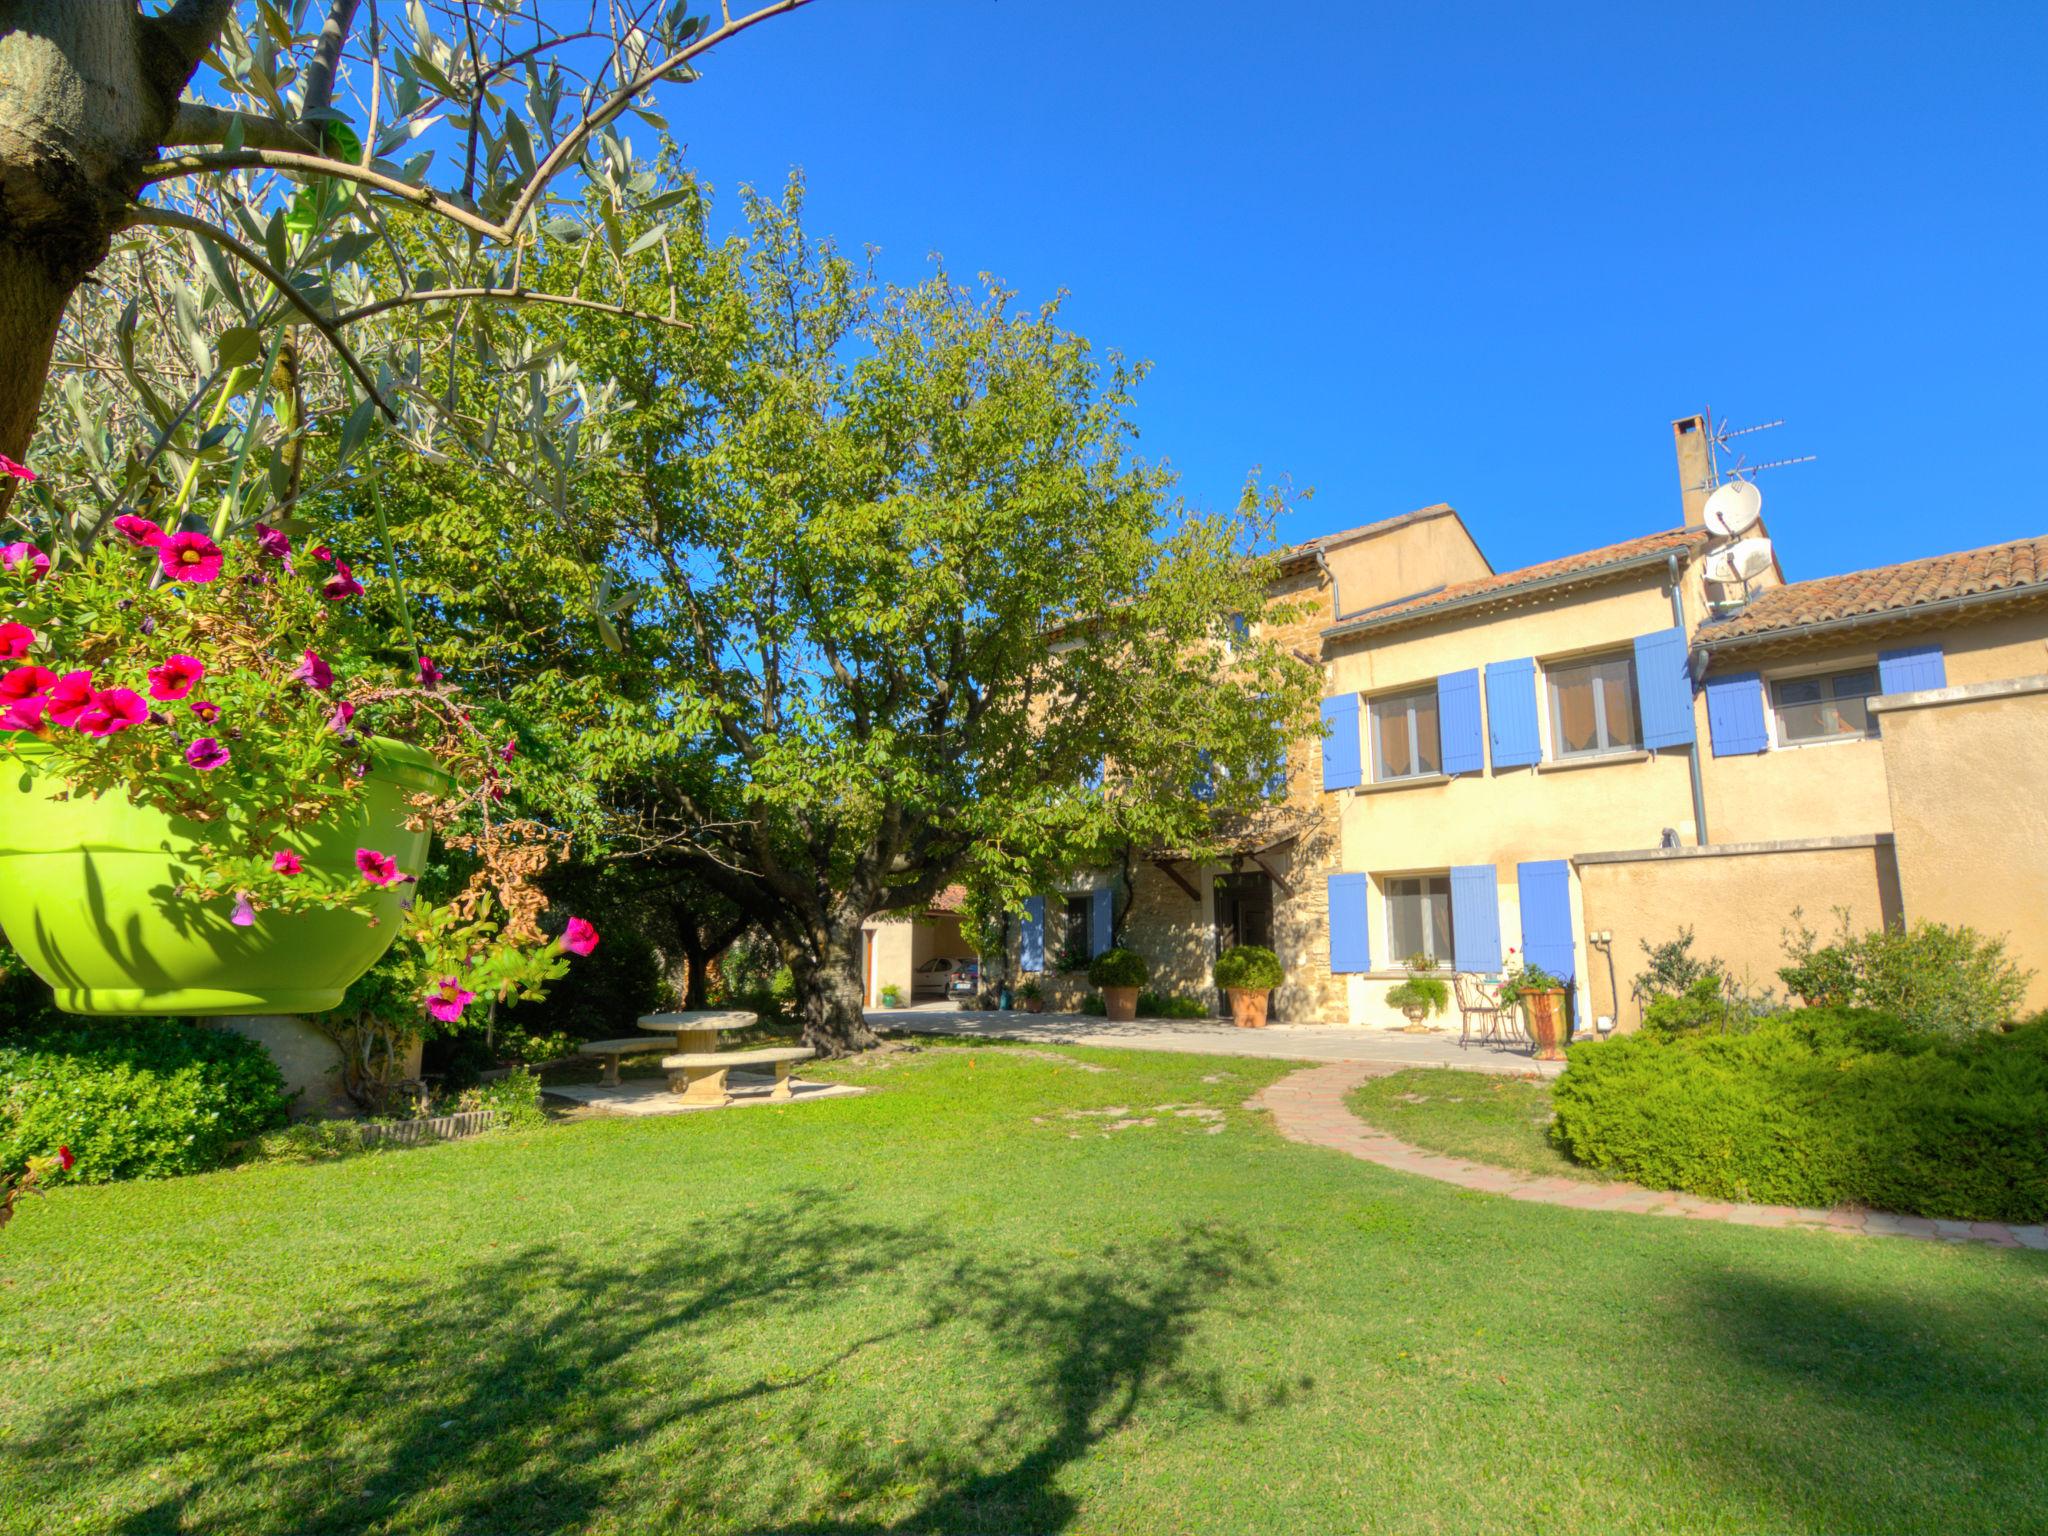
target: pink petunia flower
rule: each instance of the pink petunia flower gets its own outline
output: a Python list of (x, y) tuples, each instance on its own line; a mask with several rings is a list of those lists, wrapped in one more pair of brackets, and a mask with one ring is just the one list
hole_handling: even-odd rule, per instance
[(230, 917), (231, 924), (238, 927), (252, 927), (255, 920), (255, 910), (248, 896), (244, 893), (237, 893), (235, 905)]
[(281, 849), (274, 855), (271, 866), (274, 871), (288, 875), (296, 875), (302, 871), (303, 865), (300, 855), (290, 849)]
[(517, 738), (508, 738), (498, 751), (498, 756), (501, 762), (509, 763), (513, 761), (517, 750)]
[(124, 731), (147, 720), (149, 712), (146, 702), (134, 691), (125, 687), (95, 691), (88, 705), (75, 717), (75, 728), (85, 734), (99, 738), (104, 738)]
[(466, 1005), (474, 1000), (475, 994), (461, 986), (460, 981), (456, 976), (450, 975), (442, 978), (428, 993), (425, 1002), (427, 1012), (440, 1022), (451, 1023), (460, 1019)]
[(48, 700), (43, 694), (37, 694), (10, 702), (0, 712), (0, 732), (33, 732), (39, 734), (43, 733)]
[(188, 655), (174, 654), (148, 672), (150, 696), (159, 701), (168, 702), (185, 699), (203, 678), (206, 671), (204, 663)]
[(291, 553), (291, 541), (289, 535), (281, 530), (258, 522), (255, 526), (259, 551), (265, 556), (287, 562)]
[(580, 956), (588, 956), (599, 944), (599, 934), (593, 925), (586, 920), (573, 916), (569, 919), (560, 941), (563, 951)]
[(12, 571), (19, 563), (28, 562), (31, 570), (31, 582), (40, 581), (48, 572), (50, 565), (49, 557), (33, 544), (17, 540), (0, 548), (0, 571)]
[(418, 658), (418, 674), (422, 685), (429, 688), (437, 687), (445, 678), (445, 674), (433, 661), (429, 656), (423, 655)]
[(327, 691), (333, 685), (334, 675), (330, 665), (313, 650), (305, 649), (301, 664), (289, 674), (291, 680), (303, 682), (316, 691)]
[(88, 669), (63, 674), (47, 686), (49, 717), (54, 724), (66, 727), (75, 726), (80, 714), (91, 705), (94, 695), (92, 674)]
[(128, 543), (136, 548), (160, 549), (168, 537), (164, 529), (154, 521), (132, 514), (124, 514), (114, 519), (113, 526), (117, 533)]
[(211, 723), (220, 718), (222, 712), (221, 707), (210, 701), (198, 700), (191, 702), (188, 706), (192, 714), (203, 723)]
[(16, 702), (42, 693), (56, 681), (56, 674), (47, 668), (32, 664), (14, 668), (0, 678), (0, 702)]
[(0, 661), (16, 661), (24, 659), (29, 653), (36, 638), (35, 632), (26, 625), (12, 620), (0, 623)]
[(351, 567), (345, 562), (336, 560), (333, 573), (322, 585), (322, 594), (328, 601), (338, 601), (363, 594), (365, 589), (361, 583), (353, 578)]
[(394, 858), (376, 850), (360, 848), (355, 853), (355, 862), (359, 871), (368, 883), (381, 886), (389, 886), (398, 883), (405, 878), (400, 872)]
[(310, 552), (312, 558), (323, 563), (334, 563), (335, 557), (329, 546), (322, 544), (313, 548)]
[(0, 454), (0, 474), (12, 477), (25, 483), (33, 483), (38, 477), (37, 473), (21, 463), (4, 454)]
[(195, 738), (185, 749), (185, 760), (193, 767), (201, 771), (212, 771), (230, 762), (230, 753), (227, 747), (212, 736)]
[(341, 701), (336, 704), (327, 721), (327, 728), (338, 734), (346, 732), (356, 713), (356, 706), (346, 701)]
[(158, 548), (159, 560), (165, 577), (171, 581), (198, 584), (210, 583), (220, 575), (224, 556), (220, 548), (206, 535), (195, 532), (182, 532), (168, 536)]

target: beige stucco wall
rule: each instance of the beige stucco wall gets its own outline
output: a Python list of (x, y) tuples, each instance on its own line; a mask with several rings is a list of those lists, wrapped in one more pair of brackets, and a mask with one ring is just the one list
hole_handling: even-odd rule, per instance
[(1968, 924), (1987, 934), (2007, 936), (2014, 960), (2036, 972), (2028, 998), (2029, 1011), (2048, 1008), (2048, 674), (1998, 683), (1967, 684), (1889, 697), (1877, 706), (1882, 724), (1882, 747), (1890, 790), (1890, 811), (1906, 920)]
[(1337, 594), (1346, 613), (1451, 584), (1482, 578), (1492, 574), (1489, 564), (1454, 511), (1447, 507), (1427, 509), (1409, 521), (1328, 548), (1324, 558), (1337, 581)]
[(906, 918), (873, 919), (863, 928), (869, 948), (868, 978), (869, 984), (868, 1007), (880, 1007), (884, 987), (893, 984), (898, 988), (903, 1002), (907, 1004), (912, 1000), (912, 974), (915, 963), (914, 953), (915, 937), (913, 920)]
[(1834, 932), (1833, 908), (1846, 906), (1856, 929), (1878, 927), (1899, 917), (1899, 877), (1889, 840), (1867, 836), (1859, 839), (1813, 840), (1806, 845), (1714, 845), (1708, 848), (1645, 852), (1620, 861), (1581, 860), (1577, 869), (1585, 933), (1612, 932), (1612, 945), (1594, 950), (1594, 964), (1583, 973), (1590, 990), (1588, 1016), (1611, 1015), (1623, 1031), (1637, 1026), (1641, 1011), (1630, 996), (1632, 981), (1644, 965), (1643, 943), (1654, 945), (1676, 938), (1683, 927), (1695, 930), (1694, 956), (1720, 958), (1737, 978), (1755, 988), (1783, 991), (1775, 972), (1785, 963), (1782, 944), (1796, 908), (1804, 911), (1806, 923), (1824, 935)]

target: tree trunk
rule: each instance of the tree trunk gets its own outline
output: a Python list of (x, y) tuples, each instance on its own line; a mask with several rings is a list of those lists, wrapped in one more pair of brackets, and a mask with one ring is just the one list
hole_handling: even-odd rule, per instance
[(802, 1043), (828, 1058), (874, 1048), (881, 1040), (865, 1023), (863, 979), (860, 966), (861, 918), (857, 915), (847, 922), (843, 902), (839, 911), (786, 949), (803, 1027)]
[(684, 1011), (703, 1010), (709, 1008), (710, 962), (700, 950), (686, 943), (684, 947), (686, 972), (682, 1004)]

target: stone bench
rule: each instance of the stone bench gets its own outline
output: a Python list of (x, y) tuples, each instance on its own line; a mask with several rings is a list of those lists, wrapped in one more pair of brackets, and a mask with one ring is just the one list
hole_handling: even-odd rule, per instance
[(815, 1057), (815, 1050), (802, 1047), (772, 1047), (748, 1050), (675, 1053), (662, 1057), (662, 1065), (671, 1075), (671, 1089), (681, 1094), (684, 1103), (721, 1105), (731, 1102), (726, 1083), (728, 1071), (737, 1067), (773, 1065), (775, 1082), (768, 1097), (783, 1100), (791, 1099), (790, 1064)]
[(627, 1056), (650, 1054), (668, 1049), (668, 1042), (643, 1036), (638, 1038), (609, 1040), (583, 1043), (579, 1047), (579, 1054), (603, 1059), (604, 1063), (601, 1081), (609, 1085), (620, 1084), (619, 1068), (621, 1060)]

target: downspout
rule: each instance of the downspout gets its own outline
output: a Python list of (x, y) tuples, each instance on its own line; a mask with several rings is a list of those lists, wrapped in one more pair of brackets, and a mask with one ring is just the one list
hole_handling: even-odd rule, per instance
[(1325, 552), (1320, 548), (1314, 551), (1314, 559), (1319, 569), (1330, 584), (1332, 593), (1332, 624), (1339, 622), (1343, 616), (1343, 610), (1337, 578), (1334, 571), (1328, 563)]
[[(1696, 735), (1689, 756), (1690, 781), (1696, 831), (1696, 845), (1704, 846), (1709, 842), (1702, 769), (1702, 748)], [(1690, 631), (1686, 621), (1682, 599), (1679, 555), (1674, 552), (1668, 557), (1667, 566), (1670, 584), (1670, 597), (1675, 627), (1688, 639), (1688, 667), (1690, 663)]]

